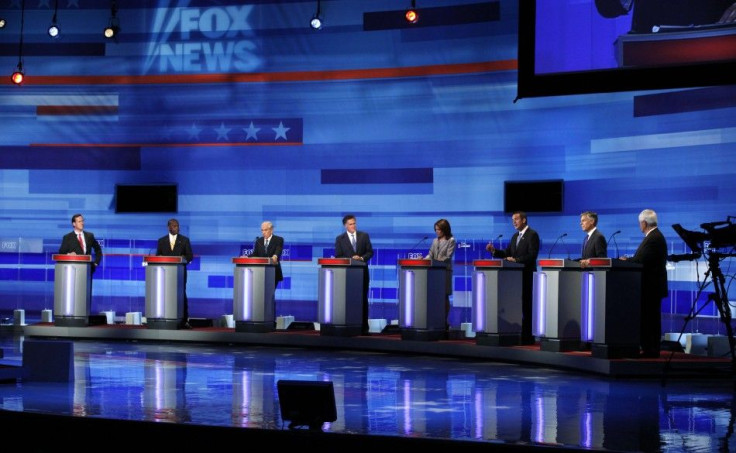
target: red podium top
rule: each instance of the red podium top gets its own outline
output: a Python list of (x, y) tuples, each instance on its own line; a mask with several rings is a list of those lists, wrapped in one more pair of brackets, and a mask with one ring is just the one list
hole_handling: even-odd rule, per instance
[(53, 260), (61, 262), (81, 262), (79, 263), (88, 262), (92, 262), (92, 255), (82, 255), (60, 254), (55, 254), (51, 256)]
[(186, 263), (186, 258), (179, 256), (143, 256), (143, 263), (158, 264), (182, 264)]
[(237, 265), (266, 265), (271, 264), (271, 259), (266, 257), (232, 257), (232, 262)]
[(479, 260), (474, 260), (473, 264), (475, 268), (523, 268), (524, 264), (512, 262), (504, 259), (481, 259)]
[(612, 259), (610, 258), (590, 258), (589, 261), (589, 267), (603, 267), (608, 268), (612, 267)]
[(398, 264), (403, 267), (430, 267), (432, 264), (432, 260), (426, 259), (399, 259)]
[(580, 262), (568, 259), (553, 259), (539, 259), (537, 264), (541, 267), (564, 268), (580, 268)]
[(318, 264), (325, 266), (349, 266), (351, 263), (351, 258), (318, 258)]

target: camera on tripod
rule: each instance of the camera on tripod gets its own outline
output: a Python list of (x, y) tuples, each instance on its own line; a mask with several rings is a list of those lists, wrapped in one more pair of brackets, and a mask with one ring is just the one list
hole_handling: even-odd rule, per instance
[[(728, 216), (725, 221), (721, 221), (705, 223), (699, 225), (705, 232), (688, 231), (679, 224), (674, 224), (673, 228), (684, 242), (691, 249), (692, 253), (668, 256), (668, 260), (674, 262), (699, 259), (703, 253), (708, 253), (712, 251), (728, 247), (736, 250), (736, 225), (732, 221), (736, 216)], [(732, 253), (727, 255), (734, 256)]]

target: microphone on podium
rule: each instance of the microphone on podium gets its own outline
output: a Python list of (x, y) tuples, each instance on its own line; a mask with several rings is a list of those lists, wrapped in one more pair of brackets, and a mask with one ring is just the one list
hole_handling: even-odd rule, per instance
[(417, 242), (409, 251), (407, 254), (408, 255), (414, 252), (418, 246), (428, 239), (428, 236), (425, 236)]
[(621, 230), (618, 230), (615, 232), (609, 237), (608, 242), (609, 243), (613, 240), (616, 247), (616, 258), (617, 260), (620, 256), (619, 253), (619, 249), (617, 243), (615, 239), (615, 236), (620, 233), (621, 233)]
[(548, 258), (551, 258), (552, 250), (553, 252), (554, 248), (559, 241), (563, 238), (567, 236), (567, 233), (564, 233), (558, 237), (551, 248), (550, 249), (548, 256)]

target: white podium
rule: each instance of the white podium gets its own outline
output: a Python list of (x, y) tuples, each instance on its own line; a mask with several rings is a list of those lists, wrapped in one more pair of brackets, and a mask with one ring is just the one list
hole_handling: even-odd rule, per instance
[(440, 261), (420, 259), (399, 259), (399, 324), (402, 340), (438, 340), (447, 337), (446, 324), (445, 303), (447, 279), (447, 264)]
[(231, 259), (235, 266), (234, 270), (233, 293), (233, 315), (236, 332), (269, 332), (275, 330), (275, 267), (272, 263), (270, 258), (264, 257), (236, 257)]
[(184, 273), (186, 262), (185, 258), (180, 256), (143, 256), (143, 263), (146, 267), (145, 276), (146, 287), (145, 292), (145, 313), (146, 321), (148, 329), (160, 329), (177, 330), (183, 319)]
[(90, 255), (53, 254), (52, 258), (55, 262), (54, 299), (54, 324), (58, 326), (73, 326), (77, 327), (89, 325), (89, 315), (91, 308), (91, 289), (92, 281), (91, 268), (93, 261)]
[(474, 271), (472, 277), (472, 321), (473, 329), (476, 333), (476, 344), (496, 346), (508, 346), (521, 344), (522, 319), (522, 312), (523, 264), (500, 259), (485, 259), (473, 261)]

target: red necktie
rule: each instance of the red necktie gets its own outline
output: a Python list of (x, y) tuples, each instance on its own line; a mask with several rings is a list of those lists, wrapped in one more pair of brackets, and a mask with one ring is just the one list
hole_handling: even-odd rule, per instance
[(81, 233), (79, 233), (78, 236), (78, 241), (83, 252), (84, 254), (84, 242), (82, 238)]

